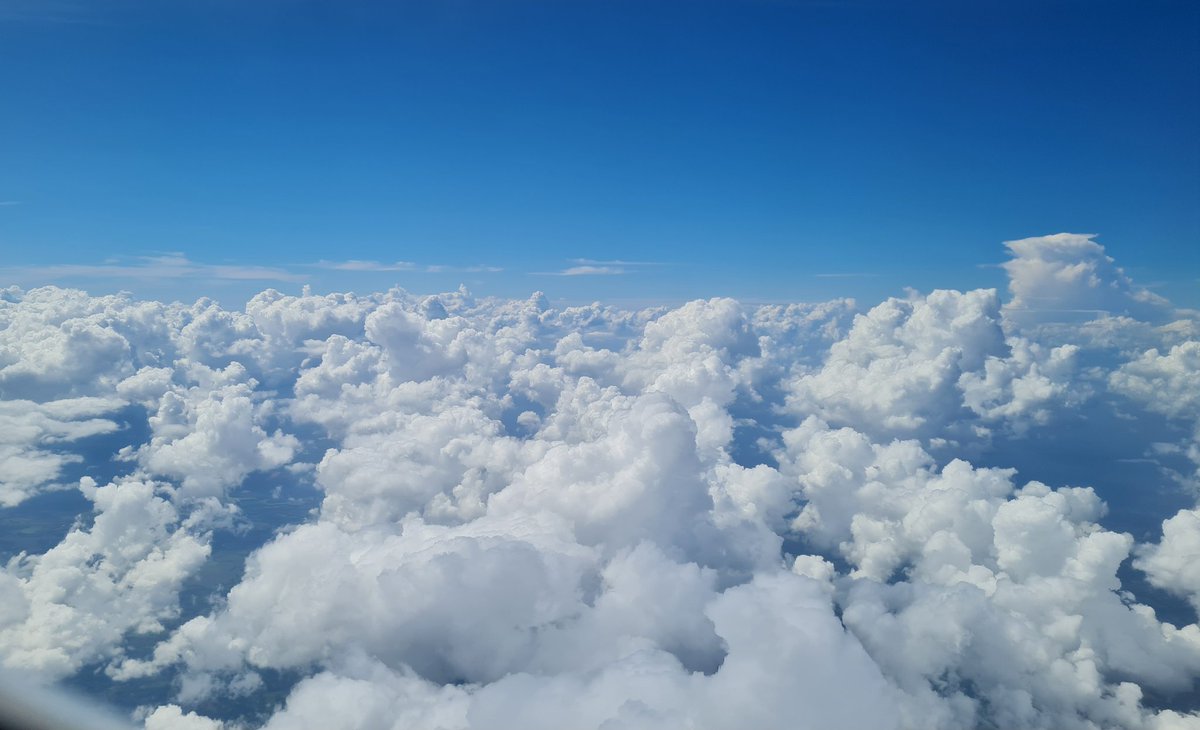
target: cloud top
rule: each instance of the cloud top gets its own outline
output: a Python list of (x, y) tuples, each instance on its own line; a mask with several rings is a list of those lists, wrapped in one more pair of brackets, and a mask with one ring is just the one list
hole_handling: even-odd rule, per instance
[[(1192, 563), (1200, 535), (1194, 490), (1200, 468), (1198, 321), (1134, 285), (1091, 236), (1064, 234), (1008, 243), (1011, 303), (992, 290), (915, 292), (862, 308), (851, 300), (758, 307), (722, 298), (630, 311), (598, 304), (557, 309), (545, 299), (477, 299), (464, 290), (422, 297), (403, 292), (287, 296), (269, 289), (234, 311), (207, 300), (169, 304), (48, 287), (0, 294), (0, 518), (68, 494), (83, 511), (49, 549), (12, 548), (0, 574), (0, 662), (45, 680), (86, 674), (115, 694), (132, 693), (144, 728), (665, 728), (1194, 728), (1200, 720), (1188, 703), (1200, 674), (1200, 589)], [(350, 261), (344, 270), (380, 271), (409, 265)], [(576, 269), (631, 268), (633, 262), (578, 261)], [(1137, 484), (1108, 479), (1116, 469), (1140, 469)], [(1052, 308), (1082, 315), (1074, 320), (1040, 316)]]

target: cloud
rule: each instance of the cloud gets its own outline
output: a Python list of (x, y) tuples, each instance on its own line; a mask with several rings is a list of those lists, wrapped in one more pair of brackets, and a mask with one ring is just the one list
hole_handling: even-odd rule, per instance
[(832, 345), (820, 369), (798, 373), (788, 384), (787, 405), (800, 416), (814, 414), (841, 425), (848, 425), (875, 434), (915, 434), (956, 439), (961, 429), (989, 429), (993, 424), (1008, 428), (1025, 428), (1028, 420), (1045, 421), (1053, 402), (1070, 398), (1068, 384), (1075, 350), (1071, 346), (1045, 347), (1004, 333), (999, 300), (993, 289), (968, 292), (941, 290), (905, 300), (893, 298), (856, 317), (846, 338)]
[(615, 276), (636, 273), (639, 268), (665, 266), (670, 264), (660, 262), (620, 260), (622, 259), (600, 260), (585, 258), (576, 258), (570, 260), (574, 265), (558, 271), (542, 272), (530, 272), (534, 275), (549, 276)]
[(408, 271), (428, 273), (496, 273), (504, 270), (500, 267), (483, 265), (465, 266), (457, 266), (438, 264), (420, 264), (404, 261), (400, 261), (388, 264), (375, 261), (357, 260), (335, 261), (323, 261), (312, 265), (318, 268), (341, 271), (354, 272), (387, 272)]
[(1164, 353), (1154, 348), (1147, 350), (1135, 359), (1122, 365), (1109, 375), (1109, 384), (1112, 390), (1143, 402), (1148, 409), (1175, 418), (1186, 418), (1193, 421), (1200, 417), (1200, 342), (1192, 341), (1176, 345)]
[(149, 442), (129, 453), (128, 458), (136, 458), (148, 473), (176, 479), (185, 495), (192, 497), (219, 495), (224, 489), (238, 485), (251, 471), (272, 469), (289, 463), (300, 445), (296, 438), (279, 430), (269, 435), (263, 426), (265, 408), (253, 398), (254, 381), (240, 381), (245, 370), (234, 364), (227, 372), (212, 373), (216, 387), (171, 388), (162, 394), (157, 411), (149, 420), (153, 434)]
[(226, 726), (222, 722), (201, 716), (194, 712), (183, 712), (179, 705), (169, 704), (154, 709), (145, 719), (145, 730), (222, 730)]
[(69, 676), (86, 663), (121, 655), (121, 642), (128, 632), (144, 634), (162, 631), (162, 622), (179, 614), (178, 593), (183, 580), (203, 563), (210, 551), (207, 534), (195, 535), (178, 527), (180, 517), (176, 508), (160, 494), (160, 485), (151, 482), (126, 480), (99, 487), (87, 477), (80, 484), (80, 491), (94, 504), (95, 518), (90, 528), (74, 527), (56, 547), (39, 556), (21, 555), (0, 572), (0, 652), (4, 665), (52, 677)]
[(389, 264), (385, 264), (374, 261), (356, 260), (347, 260), (342, 262), (326, 261), (321, 261), (314, 265), (316, 267), (342, 271), (360, 271), (367, 272), (390, 271), (411, 271), (418, 268), (415, 263), (402, 261)]
[(127, 403), (121, 399), (89, 397), (54, 401), (42, 404), (19, 400), (0, 400), (0, 507), (12, 507), (33, 496), (59, 478), (67, 464), (83, 462), (83, 457), (62, 450), (63, 446), (89, 437), (115, 432), (121, 427), (112, 420), (100, 417), (124, 407)]
[(1170, 311), (1169, 304), (1162, 298), (1135, 284), (1094, 239), (1094, 234), (1059, 234), (1009, 241), (1005, 245), (1013, 257), (1002, 265), (1009, 276), (1009, 288), (1013, 299), (1005, 306), (1010, 314), (1031, 321), (1060, 318), (1066, 314), (1086, 315), (1089, 320), (1100, 314), (1127, 315), (1147, 321), (1160, 322)]
[(574, 263), (580, 265), (603, 266), (628, 267), (649, 266), (663, 266), (670, 265), (664, 262), (642, 261), (634, 261), (618, 259), (600, 260), (585, 258), (578, 258), (570, 260)]
[(620, 266), (604, 265), (592, 265), (588, 264), (569, 267), (560, 271), (554, 272), (531, 272), (536, 275), (557, 276), (601, 276), (622, 275), (629, 273), (627, 269)]
[[(558, 309), (539, 293), (525, 299), (476, 298), (463, 290), (422, 297), (398, 289), (364, 295), (263, 292), (238, 309), (100, 297), (53, 287), (0, 290), (0, 497), (24, 510), (79, 468), (119, 464), (123, 476), (78, 481), (84, 513), (64, 515), (58, 545), (27, 550), (0, 569), (0, 657), (8, 667), (58, 678), (82, 672), (114, 696), (135, 696), (145, 728), (561, 728), (1100, 728), (1187, 727), (1200, 721), (1188, 703), (1200, 673), (1200, 631), (1186, 601), (1196, 604), (1194, 497), (1168, 475), (1200, 465), (1197, 319), (1141, 292), (1090, 237), (1062, 235), (1011, 243), (1010, 305), (994, 290), (918, 292), (862, 307), (852, 300), (762, 306), (721, 298), (633, 310), (596, 304)], [(1141, 488), (1136, 511), (1091, 477), (1107, 469)], [(1066, 321), (1026, 315), (1047, 296), (1059, 307), (1103, 313)], [(573, 266), (634, 270), (635, 262), (578, 260)], [(343, 262), (341, 271), (383, 271), (408, 265)]]
[(66, 279), (92, 279), (96, 278), (149, 280), (178, 279), (302, 282), (308, 277), (281, 268), (255, 265), (211, 264), (194, 262), (181, 254), (173, 253), (164, 255), (133, 257), (126, 263), (80, 264), (60, 264), (37, 266), (11, 266), (0, 268), (0, 274), (25, 281), (56, 281)]
[(1161, 542), (1144, 546), (1135, 562), (1136, 567), (1146, 573), (1152, 584), (1188, 599), (1196, 610), (1200, 614), (1200, 563), (1195, 559), (1200, 553), (1200, 509), (1181, 511), (1163, 522)]

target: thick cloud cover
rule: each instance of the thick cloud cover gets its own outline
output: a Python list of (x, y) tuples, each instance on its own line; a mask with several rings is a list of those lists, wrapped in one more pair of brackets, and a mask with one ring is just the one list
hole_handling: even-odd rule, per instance
[[(0, 657), (7, 668), (96, 686), (125, 703), (148, 729), (337, 728), (1164, 728), (1199, 727), (1200, 612), (1200, 479), (1200, 319), (1137, 287), (1089, 236), (1062, 234), (1008, 243), (1010, 291), (931, 291), (860, 308), (852, 301), (750, 307), (725, 298), (631, 312), (601, 305), (555, 308), (538, 294), (527, 300), (476, 299), (464, 290), (426, 297), (395, 290), (369, 296), (262, 293), (236, 312), (210, 302), (163, 304), (49, 288), (0, 294), (0, 522), (75, 494), (86, 506), (55, 547), (25, 553), (14, 536), (0, 581)], [(1036, 449), (1067, 429), (1089, 447), (1086, 458)], [(1116, 463), (1140, 465), (1149, 485), (1095, 480)], [(313, 495), (307, 517), (275, 517), (263, 504)], [(83, 445), (117, 443), (101, 460)]]

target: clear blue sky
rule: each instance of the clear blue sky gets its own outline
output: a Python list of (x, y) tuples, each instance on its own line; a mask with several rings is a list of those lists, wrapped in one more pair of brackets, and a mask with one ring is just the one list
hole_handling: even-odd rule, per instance
[[(1180, 304), (1200, 305), (1200, 2), (976, 2), (548, 0), (349, 2), (194, 0), (87, 3), (9, 0), (0, 4), (0, 263), (8, 283), (71, 282), (91, 289), (224, 295), (272, 286), (296, 291), (297, 281), (207, 281), (256, 273), (249, 266), (278, 268), (316, 288), (377, 289), (394, 282), (421, 293), (466, 284), (481, 294), (522, 295), (539, 288), (558, 298), (648, 299), (732, 295), (753, 299), (815, 299), (844, 293), (871, 299), (912, 287), (1002, 286), (1000, 241), (1062, 231), (1095, 233), (1132, 275)], [(182, 252), (191, 262), (185, 279), (154, 282), (136, 268), (163, 252)], [(451, 270), (339, 271), (310, 264), (349, 260), (446, 266)], [(546, 276), (578, 265), (626, 272), (618, 275)], [(656, 262), (661, 266), (580, 263), (575, 260)]]

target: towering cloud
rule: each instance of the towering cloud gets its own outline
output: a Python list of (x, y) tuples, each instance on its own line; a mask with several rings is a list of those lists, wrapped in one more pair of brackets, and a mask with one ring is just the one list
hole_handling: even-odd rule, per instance
[(1138, 320), (1161, 323), (1170, 315), (1170, 306), (1166, 300), (1136, 285), (1094, 239), (1094, 235), (1060, 234), (1010, 241), (1005, 244), (1012, 258), (1003, 265), (1009, 276), (1009, 287), (1013, 296), (1007, 307), (1011, 313), (1032, 319), (1069, 319), (1082, 322), (1102, 316), (1128, 316)]

